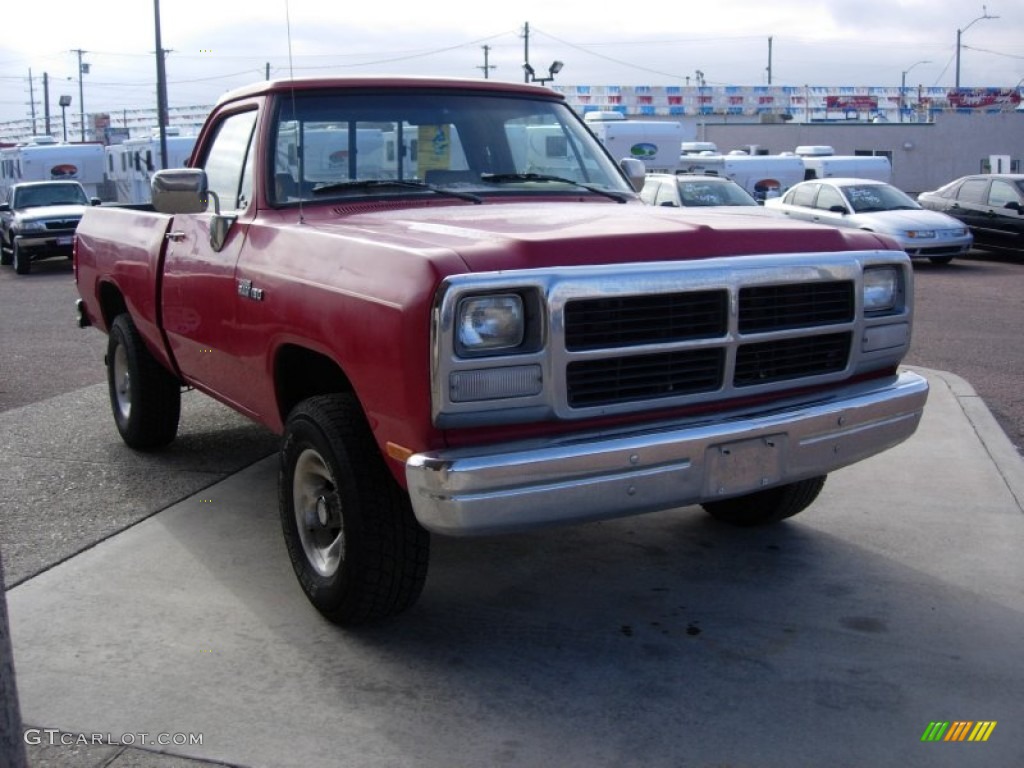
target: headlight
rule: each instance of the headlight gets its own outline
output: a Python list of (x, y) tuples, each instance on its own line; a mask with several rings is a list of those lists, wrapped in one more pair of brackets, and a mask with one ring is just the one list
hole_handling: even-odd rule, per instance
[(525, 330), (525, 316), (522, 298), (515, 293), (464, 298), (459, 302), (456, 317), (456, 345), (458, 353), (471, 355), (513, 349), (523, 344)]
[(899, 289), (899, 274), (897, 269), (893, 267), (876, 267), (865, 269), (863, 277), (863, 296), (864, 312), (869, 313), (893, 309), (896, 305)]
[(44, 221), (25, 221), (20, 223), (18, 229), (22, 232), (34, 232), (45, 231), (46, 227)]
[(935, 238), (937, 233), (933, 230), (909, 230), (905, 232), (906, 237), (913, 239), (922, 239)]

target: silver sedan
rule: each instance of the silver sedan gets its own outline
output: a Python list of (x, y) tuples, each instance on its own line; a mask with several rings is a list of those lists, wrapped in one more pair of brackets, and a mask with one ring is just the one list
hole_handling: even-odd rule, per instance
[(923, 209), (917, 202), (900, 190), (886, 183), (872, 180), (847, 178), (834, 178), (797, 183), (783, 197), (765, 200), (765, 209), (794, 218), (839, 227), (848, 227), (873, 231), (894, 238), (912, 258), (929, 258), (933, 263), (947, 264), (956, 256), (968, 253), (974, 239), (963, 223), (943, 213)]

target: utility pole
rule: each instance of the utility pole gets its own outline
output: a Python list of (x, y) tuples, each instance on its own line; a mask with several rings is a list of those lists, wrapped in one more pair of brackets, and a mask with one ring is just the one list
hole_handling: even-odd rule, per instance
[(29, 70), (30, 105), (30, 110), (32, 126), (32, 134), (35, 135), (38, 133), (36, 125), (36, 115), (34, 93), (34, 85), (31, 67)]
[(772, 55), (773, 37), (769, 35), (768, 40), (768, 55), (767, 78), (767, 84), (770, 85), (772, 84)]
[(164, 51), (162, 47), (160, 19), (160, 11), (159, 0), (154, 1), (157, 91), (157, 104), (161, 167), (163, 169), (167, 168), (168, 161), (166, 137), (167, 107), (166, 77), (164, 55)]
[(482, 48), (484, 52), (484, 65), (476, 67), (483, 70), (485, 79), (489, 79), (489, 70), (497, 68), (495, 67), (497, 66), (489, 64), (489, 56), (490, 46), (485, 44)]
[(524, 40), (524, 82), (529, 83), (530, 81), (529, 52), (529, 23), (525, 21), (523, 34)]
[(49, 97), (48, 78), (48, 74), (44, 72), (43, 77), (43, 94), (44, 116), (45, 134), (50, 135), (51, 131)]
[(79, 95), (80, 117), (80, 138), (83, 143), (86, 137), (86, 129), (84, 105), (84, 96), (82, 75), (89, 72), (89, 67), (88, 63), (83, 64), (82, 57), (86, 51), (74, 48), (72, 52), (77, 53), (78, 61), (78, 75)]

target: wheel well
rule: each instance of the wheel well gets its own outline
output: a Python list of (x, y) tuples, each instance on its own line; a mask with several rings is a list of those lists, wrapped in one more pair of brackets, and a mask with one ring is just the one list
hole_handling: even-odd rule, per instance
[(289, 413), (300, 402), (312, 396), (354, 391), (351, 383), (339, 366), (327, 356), (306, 348), (287, 344), (279, 350), (276, 358), (274, 371), (276, 386), (278, 406), (282, 422), (286, 421)]
[(105, 327), (109, 329), (117, 316), (127, 311), (127, 306), (123, 296), (116, 286), (109, 283), (102, 283), (99, 290), (99, 297), (100, 307), (103, 317)]

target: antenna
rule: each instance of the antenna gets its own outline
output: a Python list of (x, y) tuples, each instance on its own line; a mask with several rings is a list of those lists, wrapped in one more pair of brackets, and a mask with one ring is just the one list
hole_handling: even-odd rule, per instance
[[(302, 186), (302, 177), (304, 173), (304, 145), (302, 127), (298, 117), (295, 96), (294, 82), (291, 82), (290, 91), (292, 106), (292, 113), (296, 123), (296, 134), (299, 180), (298, 211), (298, 224), (304, 224), (303, 197), (301, 192)], [(292, 49), (289, 0), (285, 0), (289, 72), (289, 80), (294, 81), (294, 73)]]

